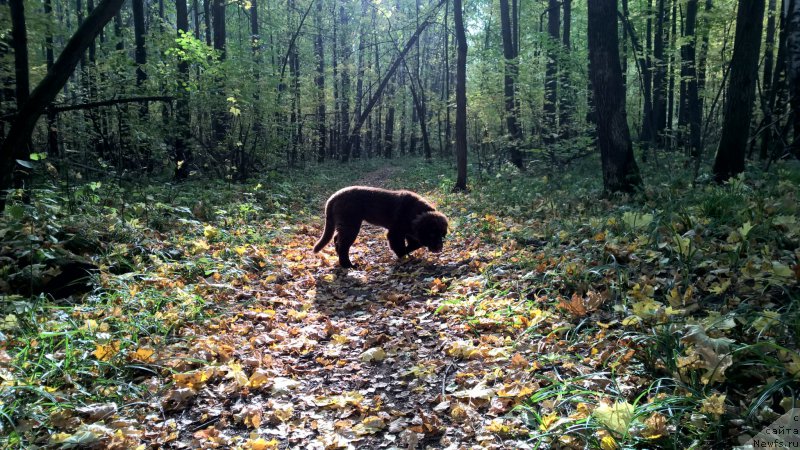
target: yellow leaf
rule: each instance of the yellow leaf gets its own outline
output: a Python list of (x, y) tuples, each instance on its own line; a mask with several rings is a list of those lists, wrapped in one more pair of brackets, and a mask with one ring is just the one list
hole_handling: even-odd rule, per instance
[(113, 341), (106, 344), (96, 344), (96, 350), (92, 353), (98, 360), (103, 361), (108, 361), (116, 355), (120, 350), (121, 345), (119, 341)]
[(552, 425), (556, 423), (560, 418), (559, 414), (556, 412), (550, 413), (552, 414), (545, 415), (541, 417), (541, 422), (538, 428), (542, 431), (548, 431)]
[(190, 388), (194, 390), (197, 390), (205, 384), (216, 372), (214, 368), (208, 368), (204, 369), (183, 373), (177, 373), (172, 375), (173, 381), (180, 387)]
[(140, 347), (135, 351), (133, 355), (131, 355), (131, 359), (135, 361), (147, 362), (151, 362), (151, 360), (155, 352), (152, 348), (144, 347)]
[(608, 429), (615, 432), (620, 435), (626, 435), (634, 416), (634, 406), (624, 401), (619, 401), (612, 405), (603, 402), (593, 411), (592, 415), (604, 426)]
[(716, 393), (706, 398), (702, 401), (702, 405), (699, 412), (713, 416), (717, 418), (722, 415), (725, 411), (725, 404), (726, 394), (718, 394)]
[(254, 388), (259, 388), (265, 385), (271, 381), (271, 379), (265, 369), (256, 369), (251, 375), (248, 382), (248, 386)]
[(663, 307), (662, 303), (655, 301), (651, 299), (647, 299), (634, 303), (632, 306), (633, 313), (638, 316), (644, 319), (649, 319), (655, 317)]
[(362, 362), (376, 362), (381, 361), (386, 358), (386, 353), (382, 348), (378, 347), (368, 349), (361, 354), (360, 358)]
[(251, 450), (277, 450), (280, 444), (277, 440), (273, 439), (269, 441), (261, 438), (247, 440), (244, 445), (246, 449)]
[(617, 444), (615, 439), (610, 435), (607, 434), (601, 438), (600, 446), (602, 450), (615, 450), (619, 448), (618, 444)]
[(234, 380), (240, 387), (245, 387), (249, 385), (249, 380), (246, 374), (243, 370), (240, 364), (236, 363), (232, 363), (222, 368), (227, 370), (225, 378)]
[(272, 414), (276, 418), (281, 422), (285, 422), (289, 421), (292, 417), (294, 412), (293, 405), (290, 403), (274, 402)]
[(206, 225), (204, 228), (204, 236), (208, 239), (212, 239), (215, 237), (219, 234), (219, 230), (213, 226), (211, 225)]
[(642, 323), (642, 319), (637, 316), (633, 315), (623, 319), (622, 324), (624, 326), (633, 326)]

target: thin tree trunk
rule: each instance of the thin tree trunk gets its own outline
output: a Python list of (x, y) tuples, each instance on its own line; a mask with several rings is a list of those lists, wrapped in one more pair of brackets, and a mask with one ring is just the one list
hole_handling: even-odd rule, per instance
[(790, 0), (784, 7), (784, 20), (786, 24), (786, 63), (789, 97), (792, 110), (792, 124), (794, 136), (790, 149), (792, 153), (796, 158), (800, 158), (800, 0)]
[[(188, 62), (181, 60), (178, 63), (178, 89), (176, 107), (176, 119), (175, 127), (177, 132), (175, 140), (174, 161), (176, 165), (174, 174), (173, 176), (175, 180), (182, 180), (187, 179), (190, 171), (191, 153), (188, 143), (190, 120), (190, 115), (186, 86), (188, 86), (189, 78), (189, 69)], [(188, 14), (186, 0), (176, 0), (176, 18), (177, 34), (179, 37), (189, 33), (188, 20)]]
[(625, 102), (619, 56), (617, 28), (616, 0), (591, 0), (588, 4), (589, 73), (592, 84), (597, 112), (597, 145), (600, 150), (605, 192), (631, 192), (641, 185), (639, 171), (634, 158), (630, 134), (626, 117)]
[(562, 136), (567, 138), (572, 136), (572, 117), (574, 106), (573, 97), (573, 89), (571, 88), (570, 79), (567, 61), (569, 60), (571, 48), (571, 20), (572, 0), (562, 0), (563, 12), (562, 39), (564, 56), (561, 58), (565, 63), (561, 65), (560, 70), (561, 97), (559, 106), (560, 118), (560, 125)]
[(444, 26), (443, 30), (444, 38), (444, 90), (441, 100), (445, 107), (445, 144), (444, 153), (451, 156), (452, 150), (452, 136), (450, 106), (450, 58), (449, 51), (450, 43), (449, 39), (450, 35), (449, 26), (449, 2), (445, 3)]
[(317, 98), (317, 132), (318, 136), (317, 149), (317, 161), (320, 163), (324, 161), (326, 153), (326, 115), (325, 92), (324, 53), (322, 25), (323, 4), (324, 0), (316, 0), (316, 7), (315, 26), (317, 31), (315, 38), (315, 51), (317, 63), (315, 82), (318, 91)]
[(763, 116), (763, 122), (765, 127), (762, 134), (759, 156), (761, 160), (766, 160), (769, 155), (769, 149), (773, 131), (771, 124), (773, 119), (771, 105), (771, 99), (774, 98), (772, 82), (773, 78), (775, 38), (776, 30), (776, 12), (777, 0), (769, 0), (768, 7), (768, 14), (764, 56), (761, 98), (761, 104)]
[(463, 18), (462, 0), (453, 0), (454, 18), (454, 26), (457, 50), (456, 71), (456, 108), (455, 131), (455, 147), (457, 170), (457, 179), (453, 191), (467, 192), (467, 120), (466, 73), (467, 43)]
[[(58, 139), (57, 118), (55, 112), (48, 110), (47, 115), (47, 132), (48, 150), (51, 155), (61, 155)], [(51, 23), (47, 28), (45, 39), (46, 67), (48, 71), (52, 70), (55, 58), (54, 56), (52, 28), (55, 24)], [(44, 7), (44, 11), (48, 20), (52, 21), (53, 19), (51, 0), (45, 0)], [(122, 40), (121, 35), (119, 38), (118, 49), (121, 50)], [(115, 18), (120, 18), (120, 14), (116, 13)], [(123, 140), (122, 135), (119, 140)]]
[[(653, 74), (652, 51), (652, 0), (647, 0), (647, 9), (648, 13), (646, 21), (646, 32), (644, 53), (642, 51), (643, 72), (642, 76), (643, 80), (643, 111), (642, 126), (639, 139), (641, 143), (647, 147), (651, 146), (655, 140), (655, 128), (653, 106)], [(647, 154), (646, 149), (642, 154), (644, 159)]]
[(23, 0), (9, 0), (9, 4), (11, 23), (11, 41), (14, 53), (15, 93), (17, 111), (21, 111), (23, 105), (28, 99), (30, 90), (29, 79), (29, 69), (27, 43), (27, 33)]
[(730, 77), (722, 133), (713, 168), (715, 180), (720, 183), (744, 171), (746, 149), (751, 121), (760, 47), (765, 0), (739, 0), (733, 54), (731, 62)]
[[(359, 18), (359, 39), (357, 61), (355, 109), (354, 114), (360, 116), (362, 108), (364, 89), (364, 82), (366, 59), (364, 54), (366, 47), (366, 34), (365, 23), (367, 11), (367, 0), (361, 0), (361, 14)], [(354, 137), (353, 158), (361, 158), (361, 149), (362, 145), (361, 132)]]
[(668, 22), (666, 7), (666, 0), (656, 0), (656, 22), (653, 45), (654, 70), (653, 81), (653, 113), (654, 133), (651, 137), (653, 144), (658, 145), (663, 143), (663, 135), (666, 125), (667, 116), (666, 111), (667, 106), (666, 97), (666, 65), (664, 57), (666, 39), (665, 26), (665, 22)]
[[(350, 120), (349, 99), (351, 87), (350, 74), (350, 60), (351, 56), (349, 37), (349, 23), (350, 15), (346, 5), (342, 4), (339, 7), (339, 18), (341, 26), (340, 36), (340, 45), (342, 64), (341, 70), (340, 129), (340, 134), (343, 139), (348, 139), (348, 143), (343, 150), (341, 156), (342, 162), (347, 162), (350, 158), (356, 144), (360, 144), (360, 139), (352, 134), (347, 134), (350, 127)], [(360, 135), (360, 128), (356, 134)]]
[(544, 140), (549, 149), (552, 161), (554, 158), (554, 150), (552, 147), (555, 142), (558, 135), (557, 98), (558, 74), (558, 67), (557, 63), (558, 55), (556, 48), (560, 42), (559, 36), (560, 20), (560, 6), (557, 0), (549, 0), (548, 7), (548, 33), (550, 40), (545, 75), (544, 123), (545, 121)]
[[(218, 52), (220, 61), (226, 60), (226, 45), (225, 0), (213, 0), (212, 7), (213, 47)], [(228, 125), (227, 117), (222, 99), (224, 98), (225, 83), (223, 79), (217, 79), (217, 105), (215, 109), (212, 113), (212, 130), (214, 141), (218, 143), (224, 140), (227, 130)]]
[(701, 114), (696, 63), (696, 20), (698, 8), (698, 0), (687, 0), (686, 7), (684, 39), (685, 43), (682, 47), (682, 78), (685, 78), (686, 87), (685, 92), (687, 97), (684, 103), (686, 110), (684, 115), (689, 129), (689, 152), (697, 165), (702, 157), (701, 136)]
[(516, 99), (516, 84), (518, 76), (518, 56), (516, 52), (517, 45), (514, 40), (515, 36), (513, 22), (516, 18), (511, 15), (508, 0), (500, 0), (501, 33), (505, 63), (504, 68), (504, 86), (506, 129), (509, 135), (509, 149), (511, 162), (520, 169), (524, 168), (522, 154), (519, 148), (522, 142), (518, 103)]

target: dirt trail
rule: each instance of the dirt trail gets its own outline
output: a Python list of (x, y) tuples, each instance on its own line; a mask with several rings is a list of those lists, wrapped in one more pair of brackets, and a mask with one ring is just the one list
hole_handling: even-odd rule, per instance
[[(180, 420), (189, 425), (173, 444), (176, 448), (197, 446), (211, 437), (229, 445), (248, 438), (252, 432), (265, 439), (277, 439), (280, 448), (330, 449), (335, 448), (441, 448), (463, 441), (465, 423), (451, 427), (448, 416), (435, 411), (446, 403), (445, 389), (452, 384), (460, 362), (446, 354), (443, 342), (464, 339), (465, 328), (437, 312), (450, 280), (476, 278), (480, 267), (476, 257), (478, 243), (448, 242), (444, 252), (435, 255), (420, 249), (405, 261), (398, 261), (385, 240), (385, 230), (365, 226), (351, 250), (351, 257), (360, 270), (341, 270), (331, 244), (316, 256), (309, 250), (321, 231), (320, 223), (298, 224), (295, 239), (281, 243), (280, 268), (270, 276), (254, 273), (242, 276), (241, 300), (227, 305), (220, 317), (210, 320), (209, 329), (219, 331), (190, 350), (196, 357), (205, 358), (209, 352), (229, 351), (223, 382), (200, 389), (192, 408), (185, 409)], [(358, 183), (382, 186), (395, 169), (383, 168), (365, 175)]]

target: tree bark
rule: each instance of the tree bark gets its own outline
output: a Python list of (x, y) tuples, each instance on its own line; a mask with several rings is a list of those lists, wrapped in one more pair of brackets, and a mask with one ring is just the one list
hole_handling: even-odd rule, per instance
[(761, 160), (766, 160), (769, 155), (769, 149), (773, 131), (771, 124), (773, 120), (771, 105), (771, 99), (774, 98), (772, 80), (773, 82), (774, 57), (776, 26), (776, 12), (777, 0), (769, 0), (768, 7), (768, 14), (764, 56), (764, 66), (762, 80), (761, 101), (764, 128), (761, 141), (759, 156)]
[[(144, 69), (147, 59), (147, 54), (145, 44), (145, 36), (147, 32), (145, 28), (144, 0), (131, 0), (132, 11), (134, 27), (134, 61), (136, 65), (136, 82), (137, 92), (142, 92), (142, 86), (147, 79), (147, 75)], [(140, 107), (139, 113), (142, 120), (146, 121), (148, 113), (147, 103), (143, 103)]]
[(689, 129), (689, 153), (698, 164), (702, 155), (701, 140), (701, 114), (696, 63), (696, 20), (698, 8), (698, 0), (687, 0), (684, 29), (685, 43), (682, 47), (682, 77), (685, 81), (686, 100), (683, 104), (686, 110), (684, 115)]
[(626, 118), (625, 101), (619, 55), (617, 28), (616, 0), (591, 0), (588, 4), (589, 73), (592, 85), (597, 112), (597, 144), (601, 154), (604, 188), (606, 192), (632, 192), (642, 184), (639, 171), (634, 158), (630, 134)]
[(27, 34), (23, 0), (10, 0), (9, 4), (11, 23), (11, 41), (14, 53), (15, 83), (16, 87), (15, 92), (17, 111), (20, 111), (27, 100), (29, 96), (30, 89), (29, 84), (29, 69), (27, 43)]
[[(16, 159), (27, 159), (28, 155), (20, 153), (24, 150), (24, 143), (29, 139), (37, 121), (46, 107), (55, 97), (67, 81), (77, 65), (82, 55), (106, 23), (112, 19), (125, 0), (102, 0), (89, 16), (78, 28), (66, 45), (48, 73), (36, 87), (18, 113), (12, 124), (8, 134), (0, 147), (0, 190), (5, 190), (12, 185), (14, 167)], [(5, 196), (0, 196), (0, 211), (5, 208)]]
[(653, 45), (653, 55), (654, 61), (652, 65), (654, 69), (653, 82), (653, 115), (654, 133), (651, 137), (653, 144), (658, 145), (663, 143), (662, 137), (666, 126), (667, 115), (666, 88), (667, 66), (664, 59), (666, 39), (665, 27), (668, 21), (666, 7), (666, 0), (656, 0), (657, 5), (656, 12), (656, 22)]
[[(546, 65), (545, 76), (544, 121), (545, 122), (544, 141), (546, 145), (551, 146), (555, 143), (558, 133), (557, 100), (558, 72), (557, 60), (559, 56), (556, 48), (560, 45), (559, 31), (560, 25), (560, 6), (557, 0), (549, 0), (548, 7), (548, 33), (550, 40), (548, 54), (548, 60)], [(551, 158), (554, 158), (553, 148), (550, 148)]]
[(504, 86), (505, 108), (506, 126), (509, 137), (509, 149), (511, 162), (520, 169), (524, 168), (522, 154), (519, 148), (522, 142), (522, 132), (518, 121), (520, 121), (518, 103), (516, 99), (516, 84), (518, 76), (518, 60), (517, 47), (513, 30), (517, 28), (512, 24), (517, 18), (511, 15), (508, 0), (500, 0), (501, 33), (505, 63), (504, 68)]
[(761, 0), (739, 0), (733, 51), (722, 132), (713, 167), (715, 181), (721, 183), (744, 171), (746, 150), (752, 113), (761, 40), (762, 26), (765, 2)]
[(792, 153), (796, 158), (800, 158), (800, 0), (790, 0), (784, 6), (784, 20), (786, 24), (786, 64), (790, 103), (792, 110), (792, 124), (794, 136), (790, 149)]
[(562, 137), (569, 138), (572, 134), (573, 125), (572, 122), (572, 116), (574, 107), (573, 96), (574, 89), (571, 86), (567, 61), (568, 61), (571, 49), (571, 22), (572, 0), (562, 0), (563, 13), (562, 26), (562, 38), (563, 50), (562, 61), (564, 61), (560, 68), (560, 72), (561, 96), (559, 108), (560, 117), (559, 120)]
[(350, 127), (350, 116), (349, 103), (351, 86), (350, 75), (350, 60), (351, 56), (349, 34), (349, 22), (350, 16), (346, 5), (342, 4), (339, 7), (339, 17), (341, 28), (339, 35), (340, 41), (341, 60), (342, 64), (341, 71), (340, 125), (340, 134), (343, 139), (348, 139), (348, 143), (343, 150), (341, 157), (342, 162), (348, 162), (356, 144), (360, 144), (360, 140), (356, 135), (360, 136), (360, 128), (355, 134), (347, 134)]
[[(175, 180), (182, 180), (187, 179), (190, 171), (189, 167), (191, 162), (191, 151), (188, 144), (190, 121), (190, 114), (187, 94), (187, 89), (189, 81), (189, 69), (188, 62), (181, 60), (178, 63), (178, 89), (176, 107), (176, 121), (175, 126), (177, 131), (174, 146), (174, 155), (173, 159), (176, 166), (173, 176)], [(177, 35), (180, 37), (185, 34), (189, 34), (188, 19), (188, 12), (186, 0), (176, 0), (176, 17)]]
[[(213, 47), (218, 52), (220, 61), (226, 60), (226, 21), (225, 0), (213, 0), (212, 7)], [(225, 137), (227, 130), (227, 116), (224, 110), (225, 105), (218, 101), (218, 105), (212, 113), (212, 129), (213, 137), (215, 142), (221, 142)], [(216, 79), (218, 98), (224, 97), (224, 79)]]
[(317, 132), (318, 136), (317, 147), (317, 161), (320, 163), (324, 161), (326, 153), (326, 114), (325, 91), (324, 51), (323, 40), (322, 24), (323, 4), (324, 0), (316, 0), (316, 9), (315, 24), (317, 31), (315, 38), (315, 54), (317, 63), (315, 79), (315, 84), (317, 88)]
[(462, 0), (453, 0), (454, 18), (454, 27), (457, 51), (456, 70), (456, 85), (455, 89), (456, 99), (455, 140), (455, 147), (457, 171), (457, 179), (453, 191), (467, 192), (467, 114), (466, 77), (467, 43), (463, 18)]
[[(57, 121), (55, 112), (47, 110), (47, 130), (48, 152), (53, 155), (61, 155), (58, 139)], [(53, 36), (51, 27), (47, 27), (47, 31), (45, 37), (46, 67), (48, 71), (52, 70), (55, 59), (53, 45)], [(53, 19), (51, 0), (45, 0), (44, 7), (44, 11), (49, 21)], [(118, 49), (121, 50), (122, 41), (121, 36), (118, 45)], [(120, 18), (119, 11), (114, 18)], [(119, 139), (123, 140), (122, 135)]]

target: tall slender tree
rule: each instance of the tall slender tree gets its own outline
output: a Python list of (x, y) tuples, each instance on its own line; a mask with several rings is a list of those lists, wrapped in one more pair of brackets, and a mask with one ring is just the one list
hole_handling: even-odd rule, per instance
[(506, 126), (509, 138), (510, 161), (519, 168), (524, 168), (522, 153), (519, 148), (522, 142), (522, 131), (519, 123), (520, 121), (518, 103), (516, 97), (516, 86), (518, 75), (518, 57), (514, 22), (518, 19), (511, 13), (508, 0), (500, 0), (501, 33), (505, 63), (504, 68), (504, 89)]
[[(558, 82), (558, 65), (557, 63), (559, 56), (558, 48), (560, 44), (559, 34), (560, 22), (560, 5), (558, 0), (549, 0), (547, 13), (548, 15), (548, 24), (547, 28), (550, 39), (548, 46), (548, 53), (545, 74), (545, 84), (544, 117), (545, 124), (544, 135), (544, 141), (548, 146), (552, 146), (555, 142), (558, 135), (558, 118), (557, 114)], [(553, 148), (550, 148), (551, 157), (554, 158)]]
[(456, 85), (455, 89), (456, 103), (455, 134), (455, 147), (457, 171), (457, 176), (454, 191), (467, 191), (467, 114), (466, 77), (467, 43), (463, 15), (462, 0), (453, 0), (454, 27), (457, 51), (456, 62)]
[(764, 0), (739, 0), (733, 53), (731, 64), (722, 132), (713, 167), (714, 179), (720, 183), (744, 171), (746, 151), (755, 92), (765, 4)]

